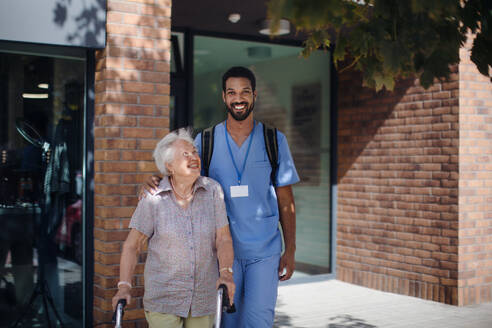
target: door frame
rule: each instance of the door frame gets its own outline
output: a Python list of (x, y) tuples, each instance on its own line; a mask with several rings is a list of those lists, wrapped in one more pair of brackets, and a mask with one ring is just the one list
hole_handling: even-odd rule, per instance
[[(243, 41), (261, 42), (271, 44), (302, 47), (303, 41), (283, 39), (272, 39), (268, 37), (243, 35), (199, 30), (173, 26), (171, 32), (179, 32), (184, 34), (184, 72), (177, 79), (184, 77), (186, 82), (177, 82), (185, 85), (184, 90), (186, 100), (186, 104), (180, 111), (175, 105), (175, 110), (181, 113), (178, 120), (179, 124), (170, 128), (189, 126), (193, 126), (193, 40), (195, 36), (204, 36)], [(332, 279), (336, 278), (336, 250), (337, 240), (336, 236), (337, 228), (337, 173), (338, 159), (337, 155), (338, 129), (338, 75), (333, 60), (333, 56), (330, 56), (331, 63), (330, 70), (330, 147), (331, 151), (330, 156), (330, 214), (329, 212), (330, 226), (329, 230), (330, 240), (329, 273), (321, 274), (315, 276), (314, 280)], [(332, 45), (328, 50), (332, 54), (336, 45)], [(179, 80), (174, 80), (171, 74), (171, 90), (173, 90), (173, 82)], [(299, 282), (305, 280), (301, 278)]]

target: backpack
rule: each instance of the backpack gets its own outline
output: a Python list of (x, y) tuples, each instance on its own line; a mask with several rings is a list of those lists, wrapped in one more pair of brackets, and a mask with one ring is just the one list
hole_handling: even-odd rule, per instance
[[(263, 122), (263, 133), (266, 151), (268, 156), (271, 167), (272, 168), (270, 177), (272, 185), (276, 188), (276, 177), (278, 169), (278, 152), (277, 129), (268, 125)], [(216, 125), (210, 127), (203, 130), (201, 136), (201, 159), (203, 171), (205, 176), (209, 177), (209, 171), (210, 163), (212, 158), (214, 145), (214, 133)]]

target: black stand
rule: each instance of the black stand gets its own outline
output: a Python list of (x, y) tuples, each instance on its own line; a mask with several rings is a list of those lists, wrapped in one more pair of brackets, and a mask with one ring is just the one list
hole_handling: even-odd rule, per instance
[[(21, 314), (11, 326), (11, 328), (17, 327), (25, 317), (29, 311), (36, 311), (35, 302), (38, 297), (41, 297), (43, 310), (48, 327), (51, 328), (52, 324), (50, 316), (50, 307), (61, 327), (65, 327), (57, 310), (49, 288), (49, 284), (45, 276), (46, 259), (50, 254), (47, 246), (50, 241), (50, 237), (45, 225), (43, 225), (43, 219), (45, 219), (49, 212), (47, 208), (46, 202), (43, 198), (41, 201), (41, 218), (39, 221), (35, 216), (34, 223), (35, 231), (39, 232), (39, 238), (37, 239), (38, 261), (37, 280), (31, 296), (28, 303), (25, 307)], [(43, 149), (43, 170), (44, 172), (43, 177), (46, 173), (46, 166), (45, 162), (47, 149)], [(41, 182), (44, 183), (44, 178)]]
[(44, 270), (44, 264), (40, 263), (38, 265), (38, 278), (32, 294), (29, 301), (24, 310), (19, 317), (11, 327), (13, 328), (18, 326), (18, 325), (26, 315), (28, 311), (34, 309), (34, 304), (38, 296), (42, 298), (43, 309), (48, 327), (52, 328), (51, 321), (49, 311), (50, 311), (49, 306), (53, 311), (56, 318), (60, 324), (61, 327), (63, 327), (63, 323), (54, 303), (53, 299), (50, 292), (48, 283), (45, 278)]

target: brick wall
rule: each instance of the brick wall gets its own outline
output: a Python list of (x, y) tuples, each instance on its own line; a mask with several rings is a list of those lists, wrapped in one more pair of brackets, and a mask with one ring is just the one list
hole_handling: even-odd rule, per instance
[(375, 92), (362, 87), (360, 76), (354, 73), (343, 73), (339, 78), (338, 184), (337, 251), (337, 279), (381, 290), (457, 305), (458, 251), (458, 167), (459, 131), (458, 126), (459, 84), (456, 66), (449, 82), (435, 84), (426, 91), (413, 80), (400, 81), (394, 92)]
[[(115, 295), (119, 273), (119, 263), (122, 243), (127, 237), (129, 220), (137, 203), (136, 193), (138, 186), (150, 172), (156, 171), (152, 158), (152, 152), (156, 142), (168, 132), (169, 123), (170, 61), (170, 32), (171, 0), (108, 0), (107, 25), (107, 47), (96, 54), (96, 108), (94, 134), (95, 138), (94, 152), (95, 170), (95, 215), (94, 240), (95, 254), (94, 297), (94, 323), (112, 320), (111, 298)], [(128, 327), (146, 326), (142, 308), (143, 282), (143, 261), (137, 265), (133, 291), (134, 301), (125, 314), (125, 320), (134, 320)]]
[(475, 66), (469, 59), (469, 42), (460, 52), (459, 79), (460, 133), (459, 154), (460, 152), (459, 193), (459, 277), (458, 284), (459, 305), (465, 305), (492, 301), (492, 84), (489, 79), (479, 74)]

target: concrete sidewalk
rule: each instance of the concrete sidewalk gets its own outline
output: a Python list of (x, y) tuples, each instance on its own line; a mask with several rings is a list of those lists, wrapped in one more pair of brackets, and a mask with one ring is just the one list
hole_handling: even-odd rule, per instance
[(417, 298), (388, 293), (354, 285), (335, 280), (322, 280), (318, 277), (310, 277), (308, 278), (300, 278), (280, 285), (276, 311), (275, 327), (297, 327), (312, 328), (316, 327), (333, 328), (442, 328), (492, 328), (492, 303), (477, 306), (459, 307), (428, 301)]

